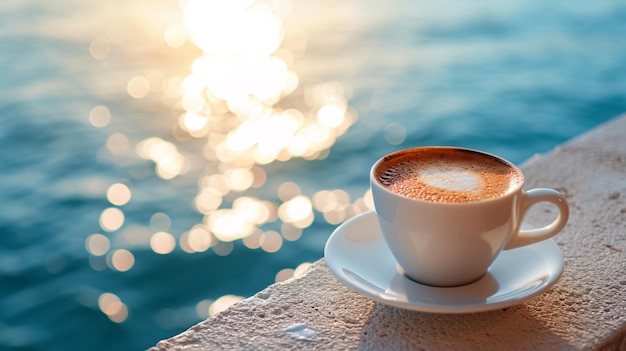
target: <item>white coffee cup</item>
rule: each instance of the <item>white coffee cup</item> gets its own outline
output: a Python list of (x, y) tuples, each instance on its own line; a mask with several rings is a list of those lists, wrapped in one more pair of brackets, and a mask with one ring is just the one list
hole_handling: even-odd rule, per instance
[[(404, 274), (415, 281), (432, 286), (458, 286), (471, 283), (481, 278), (501, 251), (532, 244), (550, 238), (563, 229), (569, 217), (569, 209), (565, 197), (556, 190), (539, 188), (526, 191), (522, 189), (524, 180), (521, 170), (510, 162), (493, 155), (474, 150), (451, 147), (425, 147), (403, 150), (384, 156), (373, 165), (370, 174), (371, 187), (379, 225), (386, 243)], [(532, 229), (522, 229), (523, 219), (529, 208), (540, 202), (547, 202), (555, 205), (559, 213), (556, 219), (546, 226)], [(510, 185), (501, 193), (495, 192), (495, 184), (510, 176)], [(409, 182), (399, 191), (390, 187), (400, 184), (400, 177)], [(458, 197), (457, 193), (478, 194), (473, 198)], [(424, 187), (427, 193), (440, 194), (441, 198), (430, 198), (424, 194)], [(409, 159), (413, 164), (395, 166)], [(416, 171), (405, 174), (405, 169)]]

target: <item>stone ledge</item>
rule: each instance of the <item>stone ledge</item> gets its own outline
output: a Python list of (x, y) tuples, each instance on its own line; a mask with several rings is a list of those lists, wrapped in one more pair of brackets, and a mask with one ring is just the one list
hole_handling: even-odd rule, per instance
[[(626, 350), (626, 114), (556, 148), (550, 154), (535, 156), (522, 165), (528, 188), (544, 186), (559, 189), (567, 196), (571, 208), (570, 221), (564, 230), (554, 238), (565, 256), (565, 270), (560, 281), (548, 292), (523, 304), (502, 310), (474, 314), (450, 315), (429, 314), (402, 310), (377, 303), (347, 289), (330, 273), (323, 258), (312, 265), (305, 274), (289, 281), (272, 285), (253, 296), (169, 339), (160, 342), (150, 351), (228, 349), (241, 350), (275, 349), (298, 350), (400, 350), (411, 349), (446, 350), (450, 349), (527, 350)], [(530, 221), (545, 222), (550, 214), (534, 210), (529, 216)], [(292, 333), (303, 328), (305, 333)]]

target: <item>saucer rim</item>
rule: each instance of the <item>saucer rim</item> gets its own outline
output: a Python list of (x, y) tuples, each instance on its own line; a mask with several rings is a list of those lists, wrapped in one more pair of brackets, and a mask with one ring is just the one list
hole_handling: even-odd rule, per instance
[[(548, 278), (536, 288), (530, 289), (524, 293), (516, 295), (510, 298), (493, 302), (486, 302), (482, 304), (474, 303), (463, 305), (455, 305), (431, 303), (417, 303), (410, 301), (389, 300), (382, 297), (370, 290), (355, 284), (340, 271), (344, 268), (338, 263), (333, 263), (332, 254), (330, 261), (328, 253), (332, 251), (332, 246), (343, 236), (348, 232), (348, 228), (355, 222), (365, 220), (370, 216), (376, 216), (375, 211), (371, 210), (351, 218), (337, 227), (329, 237), (324, 248), (324, 255), (326, 264), (333, 275), (343, 284), (355, 292), (361, 295), (383, 304), (407, 310), (430, 313), (443, 314), (460, 314), (492, 311), (521, 304), (542, 294), (553, 287), (562, 276), (564, 269), (564, 259), (562, 251), (553, 239), (549, 239), (530, 245), (515, 249), (503, 251), (501, 255), (507, 251), (524, 250), (532, 247), (537, 248), (543, 246), (543, 251), (553, 251), (548, 255), (552, 256), (550, 261), (556, 265), (550, 269), (546, 268)], [(392, 276), (399, 276), (404, 280), (425, 287), (447, 289), (465, 289), (467, 285), (456, 287), (432, 287), (416, 282), (401, 274), (396, 267)], [(372, 230), (376, 231), (376, 236), (380, 238), (379, 242), (385, 243), (378, 226), (374, 226)], [(524, 290), (520, 288), (511, 290), (507, 293)], [(498, 262), (497, 257), (492, 266)], [(391, 260), (395, 261), (390, 252)]]

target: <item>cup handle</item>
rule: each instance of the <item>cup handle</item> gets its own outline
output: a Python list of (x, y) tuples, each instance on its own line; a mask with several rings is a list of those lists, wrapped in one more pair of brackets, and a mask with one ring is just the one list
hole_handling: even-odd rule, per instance
[[(569, 209), (568, 204), (564, 196), (556, 190), (544, 188), (536, 188), (528, 191), (524, 193), (522, 201), (522, 207), (521, 216), (519, 224), (520, 228), (517, 234), (504, 247), (505, 250), (514, 249), (523, 246), (529, 245), (549, 238), (555, 235), (563, 229), (566, 224), (569, 217)], [(559, 211), (558, 217), (551, 223), (541, 228), (527, 229), (521, 229), (521, 224), (529, 208), (533, 205), (540, 202), (548, 202), (556, 205)]]

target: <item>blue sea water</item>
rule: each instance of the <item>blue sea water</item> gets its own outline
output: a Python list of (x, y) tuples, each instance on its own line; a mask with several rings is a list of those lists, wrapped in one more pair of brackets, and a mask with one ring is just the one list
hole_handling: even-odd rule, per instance
[[(191, 44), (175, 49), (163, 43), (165, 27), (181, 20), (179, 1), (84, 1), (5, 0), (0, 5), (0, 350), (134, 350), (147, 348), (192, 326), (206, 317), (200, 310), (226, 294), (247, 297), (273, 283), (277, 272), (321, 259), (326, 239), (337, 224), (326, 222), (318, 210), (299, 240), (285, 241), (277, 252), (249, 248), (238, 239), (224, 249), (189, 254), (178, 245), (170, 254), (156, 254), (145, 241), (145, 232), (166, 231), (178, 238), (204, 217), (193, 206), (205, 165), (203, 140), (174, 138), (177, 123), (173, 109), (158, 91), (138, 100), (128, 95), (127, 84), (135, 76), (161, 72), (163, 76), (188, 75), (192, 61), (202, 53)], [(441, 0), (436, 2), (397, 0), (392, 2), (347, 0), (343, 2), (292, 0), (292, 15), (285, 15), (285, 29), (307, 33), (307, 51), (295, 57), (292, 69), (298, 74), (302, 86), (323, 80), (341, 83), (356, 121), (338, 138), (322, 158), (311, 160), (295, 158), (262, 166), (268, 177), (263, 186), (241, 194), (279, 203), (277, 192), (283, 182), (294, 182), (308, 198), (322, 190), (344, 189), (353, 202), (367, 191), (369, 166), (381, 155), (400, 148), (424, 145), (453, 145), (481, 149), (502, 156), (518, 164), (538, 153), (546, 153), (556, 146), (626, 111), (626, 3), (606, 0), (592, 2), (523, 0), (518, 2)], [(134, 147), (151, 136), (172, 141), (191, 162), (190, 171), (167, 181), (155, 175), (153, 162), (138, 158)], [(112, 206), (105, 195), (110, 184), (125, 183), (132, 189), (132, 200), (123, 206), (125, 223), (119, 231), (105, 232), (99, 222), (103, 210)], [(85, 243), (94, 232), (110, 237), (112, 249), (129, 250), (135, 263), (128, 271), (112, 269), (109, 258), (91, 255)], [(124, 304), (128, 314), (120, 321), (111, 320), (98, 302), (104, 294), (113, 294)], [(97, 128), (88, 118), (95, 106), (107, 106), (111, 122)], [(112, 154), (106, 146), (112, 135), (125, 135), (129, 145), (125, 153)], [(95, 58), (89, 48), (100, 38), (108, 38), (107, 58)], [(304, 108), (297, 98), (283, 102)]]

